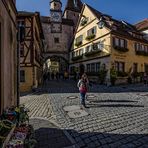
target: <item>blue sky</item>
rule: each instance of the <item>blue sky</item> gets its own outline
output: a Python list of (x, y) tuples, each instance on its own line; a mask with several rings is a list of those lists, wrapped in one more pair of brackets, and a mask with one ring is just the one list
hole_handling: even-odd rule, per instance
[[(120, 20), (124, 20), (132, 24), (134, 24), (137, 22), (146, 18), (148, 18), (148, 0), (81, 0), (84, 2), (90, 5), (96, 9), (102, 12), (112, 16), (114, 18)], [(17, 9), (23, 11), (21, 10), (30, 11), (38, 11), (44, 16), (48, 16), (49, 14), (49, 1), (51, 0), (16, 0), (17, 2)], [(64, 10), (65, 4), (67, 0), (61, 0), (63, 4), (62, 10), (63, 8)]]

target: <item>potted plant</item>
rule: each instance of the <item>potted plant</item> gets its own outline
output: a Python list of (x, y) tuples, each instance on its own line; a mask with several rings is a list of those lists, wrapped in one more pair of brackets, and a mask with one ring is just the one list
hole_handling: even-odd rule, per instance
[(114, 86), (115, 84), (116, 79), (117, 81), (117, 72), (113, 66), (110, 70), (110, 77), (111, 85)]
[(107, 73), (107, 71), (105, 67), (105, 63), (104, 65), (103, 63), (99, 71), (99, 78), (100, 84), (104, 84)]

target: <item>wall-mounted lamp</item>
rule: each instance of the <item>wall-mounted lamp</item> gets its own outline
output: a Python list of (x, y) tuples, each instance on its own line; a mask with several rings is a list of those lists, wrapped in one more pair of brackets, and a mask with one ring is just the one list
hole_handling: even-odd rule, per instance
[(104, 22), (102, 17), (101, 17), (98, 23), (97, 22), (99, 29), (103, 29), (104, 25), (105, 27), (105, 22)]

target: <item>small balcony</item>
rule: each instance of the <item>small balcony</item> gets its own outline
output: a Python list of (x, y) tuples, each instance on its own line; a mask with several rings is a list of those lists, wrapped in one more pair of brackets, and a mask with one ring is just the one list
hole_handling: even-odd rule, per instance
[(135, 51), (136, 53), (136, 55), (148, 56), (148, 53), (144, 51)]
[(97, 36), (94, 34), (88, 36), (87, 35), (86, 40), (89, 41), (95, 38)]
[(79, 56), (72, 57), (72, 61), (76, 61), (82, 59), (83, 57), (83, 55), (79, 55)]
[(82, 45), (82, 41), (78, 41), (80, 42), (76, 42), (75, 45), (76, 47), (80, 47), (78, 46)]
[(85, 53), (85, 55), (86, 57), (95, 55), (96, 54), (101, 52), (101, 50), (99, 49), (95, 50), (93, 50)]
[(113, 48), (118, 51), (121, 52), (128, 52), (129, 50), (129, 49), (125, 47), (115, 46)]

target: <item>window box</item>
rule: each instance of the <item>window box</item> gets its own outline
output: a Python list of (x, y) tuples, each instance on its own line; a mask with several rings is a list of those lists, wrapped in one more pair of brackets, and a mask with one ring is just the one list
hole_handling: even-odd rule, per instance
[(95, 38), (97, 36), (94, 34), (88, 36), (87, 35), (86, 40), (89, 41)]
[(86, 56), (91, 56), (101, 52), (101, 50), (91, 50), (93, 51), (86, 52), (85, 55)]
[(79, 56), (72, 57), (72, 61), (76, 61), (77, 60), (82, 59), (83, 55), (79, 55)]
[(148, 56), (148, 53), (144, 51), (136, 51), (136, 55), (139, 55)]
[(129, 49), (125, 47), (115, 46), (114, 45), (114, 49), (121, 52), (128, 52), (129, 50)]
[(128, 73), (120, 71), (118, 71), (117, 74), (118, 77), (127, 77), (128, 75)]
[(79, 47), (78, 46), (82, 45), (82, 41), (78, 41), (80, 42), (76, 42), (75, 45), (75, 46)]

